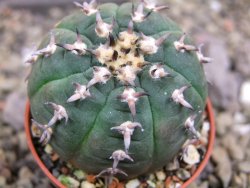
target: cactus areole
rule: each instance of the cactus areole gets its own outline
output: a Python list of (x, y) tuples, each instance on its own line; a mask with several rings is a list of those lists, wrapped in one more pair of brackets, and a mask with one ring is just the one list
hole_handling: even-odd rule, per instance
[(100, 176), (108, 175), (117, 176), (121, 180), (129, 179), (158, 170), (170, 162), (179, 151), (186, 140), (192, 136), (196, 136), (201, 123), (207, 95), (207, 87), (202, 65), (197, 56), (197, 48), (191, 45), (190, 41), (176, 24), (168, 18), (161, 16), (156, 7), (151, 8), (142, 3), (136, 4), (127, 3), (120, 5), (109, 3), (97, 6), (93, 0), (90, 4), (74, 3), (82, 9), (68, 16), (58, 23), (48, 36), (43, 41), (39, 48), (32, 56), (32, 70), (28, 79), (28, 92), (33, 120), (43, 132), (40, 141), (45, 144), (49, 142), (61, 158), (86, 172)]

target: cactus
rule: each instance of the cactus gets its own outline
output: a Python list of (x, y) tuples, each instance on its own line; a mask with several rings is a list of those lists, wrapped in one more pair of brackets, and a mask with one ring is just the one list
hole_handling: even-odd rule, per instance
[(159, 11), (169, 8), (166, 6), (157, 6), (146, 1), (142, 1), (136, 4), (126, 3), (119, 6), (111, 3), (99, 5), (93, 0), (91, 2), (82, 4), (75, 2), (80, 11), (68, 16), (58, 23), (48, 36), (46, 36), (39, 48), (31, 57), (29, 63), (32, 63), (32, 70), (28, 80), (28, 95), (30, 100), (33, 122), (41, 129), (42, 135), (40, 141), (45, 144), (49, 142), (57, 153), (65, 160), (88, 173), (98, 176), (117, 176), (122, 180), (130, 179), (159, 169), (171, 161), (189, 137), (199, 137), (198, 129), (201, 122), (207, 95), (206, 81), (201, 63), (211, 61), (202, 55), (200, 50), (191, 44), (190, 40), (173, 21), (160, 15)]

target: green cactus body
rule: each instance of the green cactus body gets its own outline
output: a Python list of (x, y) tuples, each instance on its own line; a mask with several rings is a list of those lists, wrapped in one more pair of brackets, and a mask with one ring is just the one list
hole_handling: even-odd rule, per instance
[[(128, 179), (157, 170), (172, 160), (189, 136), (184, 126), (186, 119), (193, 114), (197, 114), (195, 121), (195, 128), (199, 127), (204, 109), (207, 95), (206, 82), (202, 67), (194, 51), (189, 51), (182, 52), (175, 49), (174, 42), (179, 40), (183, 33), (175, 23), (167, 18), (163, 18), (159, 13), (153, 12), (144, 22), (134, 22), (134, 33), (138, 36), (142, 33), (157, 39), (167, 33), (171, 34), (161, 45), (154, 54), (147, 54), (139, 51), (137, 55), (138, 59), (129, 63), (124, 61), (123, 51), (118, 49), (117, 61), (100, 63), (99, 59), (87, 52), (83, 55), (78, 55), (59, 47), (50, 57), (39, 56), (37, 62), (33, 65), (28, 84), (28, 93), (31, 105), (32, 118), (46, 125), (53, 115), (53, 109), (43, 104), (49, 101), (63, 106), (66, 110), (69, 118), (66, 124), (65, 120), (57, 121), (53, 127), (53, 132), (50, 143), (54, 149), (62, 158), (89, 173), (96, 174), (112, 166), (113, 161), (109, 158), (113, 152), (120, 149), (124, 151), (124, 142), (122, 133), (110, 129), (128, 121), (140, 123), (145, 131), (136, 128), (133, 133), (128, 153), (134, 161), (124, 160), (119, 162), (118, 168), (127, 173), (127, 177), (121, 175), (121, 179)], [(81, 35), (82, 41), (86, 44), (88, 49), (96, 49), (107, 41), (107, 38), (98, 37), (95, 31), (96, 21), (96, 13), (88, 16), (79, 11), (63, 19), (52, 31), (55, 35), (56, 43), (65, 44), (73, 44), (76, 40), (76, 27)], [(116, 21), (113, 30), (113, 36), (117, 36), (121, 32), (126, 31), (131, 17), (132, 3), (127, 3), (120, 6), (111, 3), (98, 6), (104, 22), (112, 23), (112, 16)], [(86, 86), (93, 77), (93, 66), (108, 67), (113, 75), (106, 83), (97, 83), (89, 88), (92, 97), (72, 102), (66, 102), (73, 93), (75, 89), (72, 84), (76, 82)], [(137, 92), (145, 92), (149, 96), (141, 96), (136, 103), (136, 113), (133, 120), (130, 109), (126, 103), (117, 98), (128, 87), (132, 87)], [(125, 84), (118, 79), (117, 68), (124, 66), (123, 61), (133, 68), (142, 67), (137, 73), (134, 82), (135, 88), (129, 84)], [(191, 86), (184, 91), (185, 99), (192, 105), (193, 111), (171, 100), (172, 92), (184, 86)], [(172, 76), (153, 79), (149, 73), (150, 67), (158, 62)], [(46, 37), (39, 48), (45, 47), (48, 43), (50, 37)], [(136, 46), (126, 54), (136, 53)], [(116, 40), (116, 48), (120, 48)], [(184, 41), (189, 44), (189, 39)]]

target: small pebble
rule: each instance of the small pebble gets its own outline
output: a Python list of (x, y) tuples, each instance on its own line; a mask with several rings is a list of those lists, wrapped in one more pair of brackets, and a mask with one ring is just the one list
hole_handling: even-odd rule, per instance
[(59, 156), (57, 153), (53, 152), (51, 155), (51, 159), (52, 161), (56, 161), (59, 160), (60, 157)]
[(224, 146), (228, 151), (230, 156), (231, 157), (236, 160), (240, 160), (239, 161), (244, 159), (245, 153), (245, 148), (243, 148), (241, 144), (240, 146), (238, 142), (239, 140), (234, 134), (230, 133), (226, 135), (222, 138), (222, 142)]
[(20, 169), (18, 175), (20, 180), (21, 179), (30, 179), (33, 175), (33, 174), (29, 168), (25, 166), (22, 166), (24, 167), (20, 167), (22, 168)]
[(138, 179), (135, 179), (128, 181), (128, 183), (126, 183), (125, 187), (128, 188), (136, 188), (140, 185), (140, 181)]
[(150, 188), (156, 188), (156, 185), (153, 181), (149, 180), (148, 179), (147, 183)]
[(244, 114), (240, 112), (236, 112), (234, 115), (233, 119), (235, 124), (245, 124), (247, 120)]
[(87, 181), (83, 181), (81, 184), (81, 188), (95, 188), (95, 185), (91, 183), (90, 183)]
[(82, 180), (86, 177), (86, 173), (81, 170), (75, 170), (73, 173), (76, 177), (78, 180)]
[(159, 181), (157, 182), (156, 183), (156, 188), (165, 188), (166, 187), (164, 182), (160, 181)]
[[(15, 130), (21, 130), (23, 129), (24, 115), (24, 108), (26, 100), (25, 90), (21, 85), (24, 82), (22, 82), (15, 80), (17, 84), (18, 82), (20, 86), (15, 88), (19, 88), (24, 91), (17, 91), (17, 89), (14, 91), (9, 95), (8, 96), (6, 100), (6, 105), (3, 112), (3, 118), (4, 122), (5, 122)], [(4, 83), (5, 84), (9, 84), (11, 83), (5, 82), (9, 80), (8, 78)], [(0, 88), (2, 85), (1, 83), (0, 86), (1, 84)], [(0, 90), (1, 92), (1, 88)]]
[(20, 151), (25, 152), (23, 151), (28, 151), (28, 148), (26, 135), (24, 131), (20, 131), (18, 134), (18, 144)]
[(209, 132), (210, 128), (210, 122), (206, 121), (204, 121), (201, 129), (201, 133), (203, 136), (207, 136)]
[(188, 164), (191, 165), (192, 165), (196, 164), (200, 162), (200, 155), (195, 146), (193, 145), (188, 145), (188, 147), (187, 145), (183, 154), (183, 161)]
[(223, 187), (223, 186), (219, 180), (218, 177), (217, 177), (214, 175), (209, 175), (208, 178), (209, 184), (212, 188), (215, 187), (219, 187), (217, 188), (222, 187)]
[(180, 168), (176, 173), (177, 177), (184, 181), (190, 178), (191, 176), (190, 172), (182, 168)]
[(173, 161), (173, 162), (167, 164), (165, 168), (168, 172), (169, 171), (177, 170), (180, 166), (178, 159), (175, 157)]
[(238, 169), (242, 172), (246, 173), (250, 173), (250, 161), (244, 161), (239, 163), (238, 164)]
[(160, 181), (164, 181), (166, 178), (166, 173), (165, 173), (162, 171), (158, 171), (155, 173), (158, 180)]
[[(217, 177), (222, 181), (224, 187), (228, 187), (233, 173), (231, 163), (231, 161), (225, 148), (221, 146), (217, 146), (213, 148), (212, 158), (213, 160), (216, 164), (217, 165), (216, 172)], [(213, 187), (215, 187), (214, 185)]]
[(233, 122), (233, 118), (231, 114), (227, 112), (223, 112), (225, 113), (219, 113), (219, 114), (216, 119), (216, 122), (218, 126), (216, 128), (216, 133), (220, 135), (224, 135), (228, 130), (231, 125), (232, 127)]
[(182, 184), (177, 182), (172, 182), (169, 186), (169, 188), (181, 188)]
[[(242, 148), (245, 148), (245, 150), (249, 149), (250, 138), (249, 135), (245, 135), (247, 136), (240, 136), (239, 141), (238, 139), (239, 146), (240, 144)], [(246, 156), (246, 151), (245, 154)], [(250, 128), (250, 125), (249, 126)]]
[(6, 181), (7, 181), (5, 177), (4, 176), (0, 176), (0, 187), (4, 187), (3, 188), (6, 186)]
[(16, 182), (16, 187), (19, 188), (33, 188), (33, 186), (30, 179), (18, 179), (17, 184)]
[(0, 137), (1, 138), (3, 138), (8, 137), (12, 135), (13, 129), (11, 129), (11, 128), (7, 126), (3, 126), (2, 128), (1, 126)]
[(209, 140), (208, 139), (210, 127), (210, 123), (208, 121), (204, 121), (201, 129), (201, 135), (199, 139), (204, 145), (207, 145)]
[(199, 188), (209, 188), (209, 184), (208, 181), (206, 181), (202, 182), (199, 186)]
[(241, 174), (234, 174), (234, 176), (232, 178), (231, 187), (235, 187), (239, 188), (237, 187), (247, 188), (247, 174), (243, 173), (239, 173)]
[(61, 183), (69, 188), (78, 188), (80, 186), (80, 182), (73, 178), (69, 176), (61, 175), (58, 177), (58, 179)]
[[(6, 178), (7, 180), (12, 178), (11, 177), (12, 174), (10, 170), (11, 169), (5, 168), (1, 169), (0, 170), (0, 176), (2, 176)], [(0, 187), (1, 187), (1, 186), (0, 185)]]
[(99, 178), (95, 184), (96, 188), (103, 188), (104, 186), (104, 182), (100, 179)]
[(66, 163), (66, 166), (70, 169), (74, 168), (73, 167), (72, 164), (68, 163)]
[(52, 172), (53, 176), (57, 177), (61, 174), (60, 173), (57, 169), (53, 169)]
[(47, 144), (44, 149), (44, 151), (48, 154), (52, 154), (53, 152), (53, 150), (50, 144)]
[(155, 175), (154, 174), (150, 174), (148, 179), (151, 180), (155, 180)]
[(239, 98), (241, 103), (243, 104), (241, 105), (248, 106), (250, 105), (250, 94), (249, 96), (250, 90), (250, 81), (247, 81), (243, 83), (241, 87), (240, 94), (240, 98)]
[(48, 169), (52, 169), (54, 167), (54, 163), (51, 161), (50, 156), (43, 154), (41, 157), (41, 158), (45, 165)]
[(62, 174), (67, 175), (69, 172), (69, 168), (68, 168), (64, 166), (63, 167), (62, 166), (60, 170)]
[(5, 161), (6, 157), (4, 150), (3, 151), (0, 147), (0, 161)]
[(217, 12), (217, 13), (221, 11), (222, 7), (222, 4), (218, 1), (216, 0), (212, 0), (210, 3), (210, 7), (213, 11)]
[(242, 136), (247, 135), (249, 135), (250, 131), (250, 124), (236, 124), (234, 125), (232, 130), (236, 133)]

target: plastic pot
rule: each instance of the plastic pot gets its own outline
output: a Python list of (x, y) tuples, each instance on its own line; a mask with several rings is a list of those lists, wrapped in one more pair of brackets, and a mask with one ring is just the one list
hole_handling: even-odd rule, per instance
[[(206, 111), (208, 119), (210, 123), (209, 138), (208, 146), (207, 147), (207, 151), (202, 161), (199, 165), (196, 170), (188, 180), (182, 185), (182, 188), (186, 188), (189, 185), (198, 177), (205, 167), (208, 162), (211, 155), (214, 143), (215, 137), (215, 123), (213, 111), (213, 108), (210, 100), (208, 98), (206, 106)], [(34, 158), (38, 165), (44, 173), (56, 187), (62, 188), (66, 188), (57, 178), (53, 176), (51, 172), (50, 172), (42, 161), (40, 157), (39, 157), (33, 142), (31, 133), (30, 129), (31, 123), (30, 118), (31, 120), (30, 105), (29, 100), (26, 104), (25, 117), (24, 123), (28, 146)], [(111, 186), (113, 188), (122, 188), (124, 187), (122, 183), (117, 183)]]

